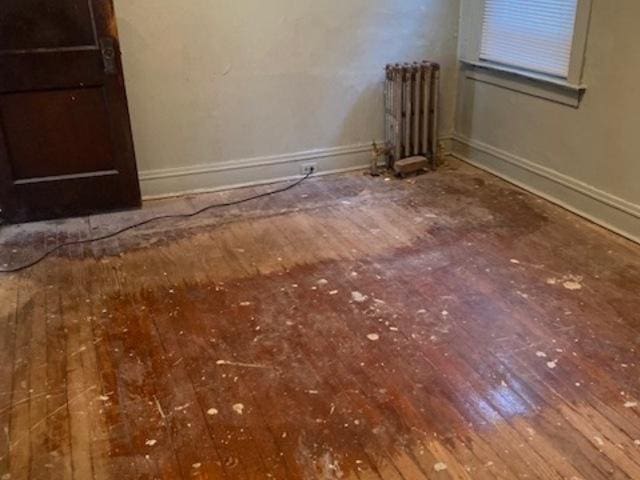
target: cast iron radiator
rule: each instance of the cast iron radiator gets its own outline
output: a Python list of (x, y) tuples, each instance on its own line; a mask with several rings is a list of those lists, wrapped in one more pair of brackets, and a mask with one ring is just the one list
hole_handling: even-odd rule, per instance
[(397, 163), (405, 159), (422, 156), (433, 169), (437, 163), (438, 141), (438, 115), (440, 72), (439, 64), (425, 61), (421, 63), (390, 64), (386, 66), (385, 98), (385, 130), (386, 150), (389, 166), (398, 169)]

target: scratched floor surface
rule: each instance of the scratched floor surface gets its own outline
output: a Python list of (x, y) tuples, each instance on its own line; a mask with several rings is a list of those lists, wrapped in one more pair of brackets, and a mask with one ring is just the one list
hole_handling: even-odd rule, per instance
[[(156, 478), (273, 479), (640, 479), (640, 247), (473, 168), (452, 161), (439, 172), (404, 181), (353, 174), (313, 179), (286, 193), (182, 221), (163, 221), (95, 245), (73, 247), (25, 273), (0, 277), (0, 479), (152, 479)], [(88, 238), (158, 213), (188, 212), (207, 203), (240, 198), (275, 187), (264, 187), (147, 203), (142, 211), (1, 228), (0, 263), (15, 264), (65, 240)]]

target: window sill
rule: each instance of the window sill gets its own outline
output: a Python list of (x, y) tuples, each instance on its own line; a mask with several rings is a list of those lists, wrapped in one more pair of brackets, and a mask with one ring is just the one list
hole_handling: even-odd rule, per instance
[(492, 64), (491, 63), (462, 60), (465, 68), (467, 78), (493, 85), (576, 108), (580, 105), (581, 100), (586, 90), (586, 86), (573, 84), (564, 80), (521, 70)]

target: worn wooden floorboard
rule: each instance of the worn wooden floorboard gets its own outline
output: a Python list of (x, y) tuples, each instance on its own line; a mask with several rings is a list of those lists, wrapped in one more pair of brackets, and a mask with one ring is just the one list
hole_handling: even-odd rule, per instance
[[(640, 247), (499, 180), (454, 160), (438, 172), (404, 180), (351, 174), (313, 179), (290, 191), (184, 219), (159, 221), (101, 243), (70, 247), (29, 271), (0, 277), (0, 479), (305, 479), (640, 479), (640, 293)], [(155, 215), (189, 212), (209, 204), (237, 200), (276, 188), (259, 187), (151, 202), (140, 211), (0, 228), (0, 265), (19, 264), (51, 245), (109, 232)]]

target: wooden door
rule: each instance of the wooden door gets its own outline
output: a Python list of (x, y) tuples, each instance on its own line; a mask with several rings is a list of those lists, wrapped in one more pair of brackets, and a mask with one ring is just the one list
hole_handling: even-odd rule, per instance
[(110, 0), (0, 0), (0, 198), (1, 218), (15, 222), (58, 217), (140, 206), (140, 194), (113, 7)]

